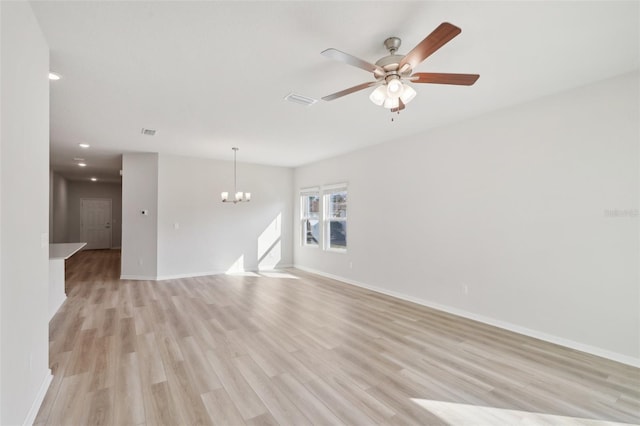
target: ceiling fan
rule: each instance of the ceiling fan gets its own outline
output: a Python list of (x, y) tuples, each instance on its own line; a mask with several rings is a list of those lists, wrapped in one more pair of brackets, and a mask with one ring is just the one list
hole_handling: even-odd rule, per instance
[(399, 112), (416, 96), (416, 92), (408, 83), (429, 83), (434, 84), (473, 85), (480, 76), (476, 74), (426, 73), (413, 73), (414, 69), (423, 61), (455, 37), (461, 33), (461, 29), (445, 21), (416, 46), (405, 56), (396, 53), (401, 43), (400, 37), (389, 37), (384, 41), (384, 45), (390, 53), (373, 64), (333, 48), (327, 49), (320, 53), (329, 58), (337, 60), (373, 73), (375, 80), (357, 85), (323, 97), (324, 101), (330, 101), (373, 86), (379, 86), (370, 94), (370, 100), (375, 104), (389, 109), (393, 112)]

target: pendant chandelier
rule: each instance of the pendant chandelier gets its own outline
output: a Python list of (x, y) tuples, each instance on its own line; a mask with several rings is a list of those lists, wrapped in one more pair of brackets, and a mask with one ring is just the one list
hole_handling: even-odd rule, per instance
[(237, 191), (237, 171), (236, 158), (237, 152), (240, 148), (234, 147), (232, 149), (234, 152), (234, 188), (233, 186), (234, 191), (234, 195), (233, 199), (229, 199), (229, 192), (221, 192), (221, 198), (222, 202), (231, 202), (235, 204), (239, 202), (249, 202), (251, 199), (251, 193), (247, 192)]

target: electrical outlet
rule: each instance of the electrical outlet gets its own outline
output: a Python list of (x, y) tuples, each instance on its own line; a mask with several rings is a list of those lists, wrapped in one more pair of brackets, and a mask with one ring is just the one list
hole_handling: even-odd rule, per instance
[(463, 285), (463, 292), (466, 296), (467, 295), (469, 294), (469, 290), (468, 285), (464, 284)]

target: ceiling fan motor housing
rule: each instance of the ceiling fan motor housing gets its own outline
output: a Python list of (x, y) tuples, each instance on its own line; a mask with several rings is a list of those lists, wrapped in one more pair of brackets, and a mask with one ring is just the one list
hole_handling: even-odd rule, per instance
[[(375, 64), (383, 69), (387, 73), (396, 73), (398, 72), (399, 66), (400, 61), (404, 58), (404, 55), (391, 54), (382, 58), (378, 60)], [(398, 73), (398, 74), (404, 77), (410, 75), (413, 70), (409, 67), (405, 67), (402, 73)], [(376, 78), (386, 77), (386, 74), (384, 76), (380, 76), (375, 73)]]

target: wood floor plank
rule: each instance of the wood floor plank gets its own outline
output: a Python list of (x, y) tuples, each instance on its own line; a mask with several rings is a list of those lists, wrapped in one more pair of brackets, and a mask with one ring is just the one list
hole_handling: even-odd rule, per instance
[(208, 351), (205, 355), (221, 381), (227, 393), (236, 406), (242, 417), (246, 420), (256, 417), (267, 412), (266, 408), (258, 396), (244, 378), (234, 364), (233, 360), (222, 353), (218, 353), (214, 351)]
[(236, 406), (224, 389), (216, 389), (216, 390), (202, 394), (201, 397), (206, 408), (210, 418), (212, 419), (213, 425), (220, 426), (236, 425), (241, 426), (245, 425), (244, 419), (237, 410)]
[(94, 361), (89, 389), (91, 391), (95, 391), (106, 388), (115, 387), (118, 355), (116, 344), (114, 336), (104, 336), (97, 339), (94, 348)]
[(344, 424), (321, 400), (317, 398), (306, 388), (289, 374), (285, 373), (274, 378), (273, 380), (283, 392), (302, 412), (307, 418), (312, 419), (314, 424), (339, 425)]
[(140, 380), (139, 365), (137, 357), (134, 352), (126, 352), (120, 354), (117, 365), (117, 373), (115, 398), (114, 407), (114, 424), (119, 425), (137, 425), (145, 423), (145, 415), (142, 388)]
[(97, 329), (91, 329), (89, 330), (83, 330), (79, 332), (77, 345), (74, 348), (72, 352), (71, 357), (68, 362), (69, 364), (65, 372), (66, 377), (89, 371), (93, 363), (93, 359), (92, 355), (93, 351), (93, 346), (96, 339)]
[(164, 425), (168, 426), (181, 424), (181, 421), (168, 383), (167, 381), (151, 384), (147, 391), (149, 394), (149, 404), (145, 398), (145, 404), (146, 424), (150, 426), (153, 425)]
[(185, 361), (181, 361), (167, 367), (166, 372), (171, 393), (176, 403), (177, 411), (181, 418), (181, 424), (198, 425), (206, 425), (211, 423), (211, 419), (195, 386), (185, 366)]
[(50, 367), (54, 377), (34, 423), (38, 425), (305, 425), (371, 425), (508, 424), (595, 425), (602, 421), (640, 424), (640, 369), (569, 349), (302, 271), (292, 269), (279, 274), (222, 275), (162, 281), (119, 280), (119, 250), (91, 250), (79, 252), (66, 262), (67, 299), (49, 324)]
[(368, 425), (375, 424), (375, 420), (367, 415), (347, 401), (327, 383), (321, 379), (316, 379), (305, 383), (305, 386), (338, 417), (346, 424), (351, 425)]
[(271, 414), (266, 413), (259, 416), (252, 418), (245, 422), (247, 426), (279, 426), (279, 423), (275, 420)]
[(136, 339), (136, 351), (140, 368), (142, 383), (148, 386), (158, 383), (167, 381), (162, 360), (162, 358), (158, 350), (158, 345), (154, 333), (148, 333), (143, 335), (138, 335)]
[(113, 415), (113, 396), (111, 388), (102, 388), (90, 393), (89, 411), (87, 421), (87, 425), (93, 425), (98, 426), (107, 425), (111, 425), (114, 420), (110, 417)]
[(199, 395), (222, 387), (220, 380), (195, 339), (191, 336), (181, 339), (180, 343), (185, 359), (185, 365), (192, 378), (194, 387)]
[(269, 378), (259, 366), (252, 360), (250, 356), (243, 356), (235, 359), (236, 366), (257, 395), (261, 398), (263, 402), (273, 416), (280, 424), (303, 425), (311, 425), (309, 419), (303, 415), (300, 411), (286, 396)]
[(69, 419), (73, 419), (73, 422), (77, 424), (86, 424), (88, 413), (87, 407), (89, 373), (84, 373), (71, 376), (64, 377), (61, 384), (47, 421), (47, 424), (56, 425), (65, 425), (69, 423)]

